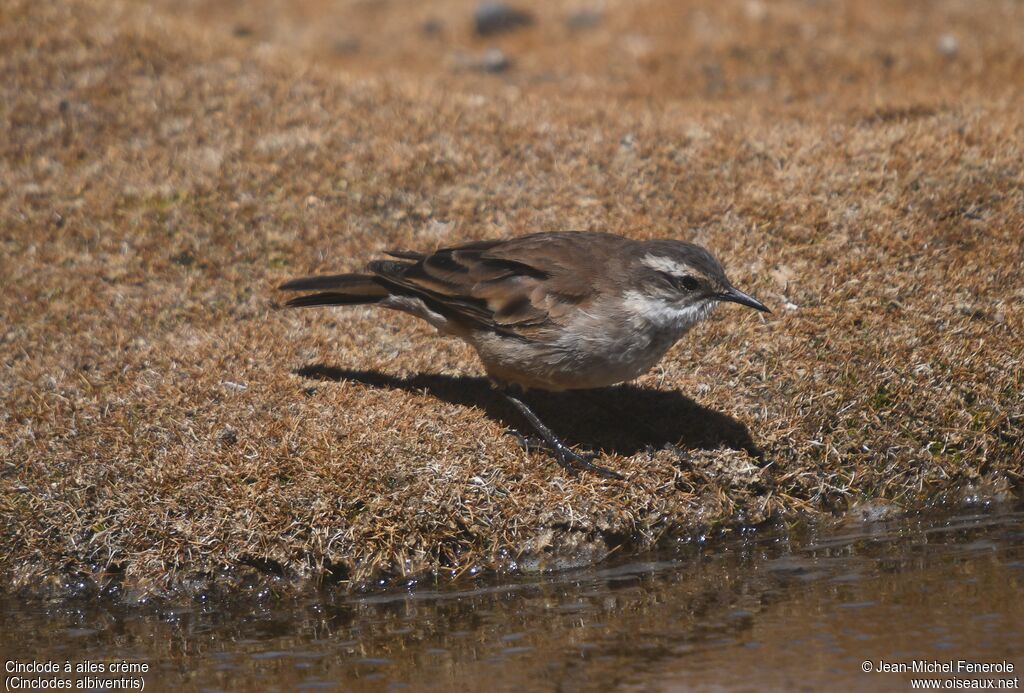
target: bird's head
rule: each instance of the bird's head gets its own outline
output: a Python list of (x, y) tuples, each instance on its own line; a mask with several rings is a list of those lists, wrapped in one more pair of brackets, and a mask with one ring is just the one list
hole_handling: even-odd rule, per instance
[(705, 248), (691, 243), (672, 240), (654, 240), (640, 243), (634, 264), (634, 288), (628, 293), (639, 309), (654, 316), (656, 321), (687, 323), (691, 324), (706, 316), (721, 302), (732, 302), (765, 312), (771, 312), (764, 304), (733, 286), (728, 279), (720, 262)]

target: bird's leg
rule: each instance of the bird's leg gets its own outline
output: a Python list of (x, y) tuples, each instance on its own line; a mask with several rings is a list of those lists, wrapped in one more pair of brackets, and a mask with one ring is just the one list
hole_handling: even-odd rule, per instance
[(549, 447), (559, 464), (568, 470), (575, 472), (580, 469), (590, 471), (607, 478), (624, 479), (622, 475), (609, 469), (594, 464), (586, 457), (577, 453), (564, 444), (536, 415), (524, 402), (503, 388), (500, 392), (526, 419)]

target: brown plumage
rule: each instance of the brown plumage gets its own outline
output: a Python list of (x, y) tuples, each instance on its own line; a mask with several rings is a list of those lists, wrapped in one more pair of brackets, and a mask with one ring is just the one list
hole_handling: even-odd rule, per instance
[(475, 348), (491, 378), (553, 448), (562, 466), (584, 468), (617, 477), (563, 446), (521, 401), (508, 392), (509, 385), (552, 390), (600, 387), (631, 379), (649, 370), (681, 335), (722, 301), (733, 301), (766, 311), (762, 304), (732, 287), (716, 258), (699, 246), (672, 240), (637, 241), (610, 234), (585, 232), (537, 233), (505, 240), (478, 241), (430, 252), (390, 251), (391, 260), (370, 261), (365, 274), (344, 274), (296, 279), (281, 285), (282, 290), (316, 291), (290, 300), (288, 306), (375, 304), (413, 314), (434, 325), (440, 332), (461, 338)]
[[(331, 290), (290, 300), (287, 306), (342, 305), (378, 302), (390, 295), (415, 296), (442, 315), (463, 323), (467, 329), (521, 330), (563, 317), (596, 293), (599, 288), (579, 282), (579, 270), (595, 271), (599, 277), (612, 268), (602, 267), (602, 260), (578, 242), (579, 233), (539, 233), (506, 240), (480, 241), (427, 253), (408, 251), (390, 251), (386, 254), (405, 262), (379, 260), (370, 262), (366, 267), (370, 274), (345, 274), (297, 279), (281, 285), (283, 290)], [(630, 242), (622, 237), (597, 233), (585, 235), (600, 238), (603, 246)], [(560, 260), (572, 256), (572, 266)]]

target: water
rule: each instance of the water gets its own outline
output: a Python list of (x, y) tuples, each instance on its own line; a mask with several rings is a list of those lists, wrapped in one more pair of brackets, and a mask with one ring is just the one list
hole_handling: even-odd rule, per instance
[[(968, 674), (863, 672), (862, 665), (958, 662), (1009, 663), (1015, 671), (975, 675), (1011, 686), (1024, 666), (1024, 512), (850, 526), (833, 533), (766, 533), (704, 547), (691, 546), (654, 558), (537, 578), (450, 588), (425, 589), (341, 599), (318, 596), (284, 604), (239, 605), (195, 604), (182, 608), (122, 608), (93, 603), (35, 604), (0, 600), (0, 659), (79, 664), (121, 662), (148, 666), (146, 673), (92, 675), (145, 681), (146, 690), (542, 690), (713, 691), (816, 690), (911, 690), (913, 677), (963, 685)], [(19, 675), (74, 679), (72, 673)]]

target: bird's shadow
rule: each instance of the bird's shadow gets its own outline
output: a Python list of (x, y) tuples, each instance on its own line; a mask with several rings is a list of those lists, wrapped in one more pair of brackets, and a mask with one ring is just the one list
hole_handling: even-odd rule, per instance
[[(647, 450), (672, 446), (685, 449), (716, 449), (722, 447), (745, 451), (757, 458), (763, 457), (745, 425), (724, 413), (702, 406), (675, 391), (656, 390), (626, 384), (605, 388), (559, 393), (531, 391), (524, 398), (540, 419), (568, 444), (628, 456)], [(345, 369), (321, 364), (311, 364), (295, 370), (296, 375), (314, 380), (356, 382), (379, 388), (396, 389), (430, 395), (453, 404), (478, 407), (490, 418), (524, 434), (532, 432), (526, 421), (493, 388), (486, 378), (432, 374), (421, 374), (410, 377), (398, 377), (375, 371)]]

